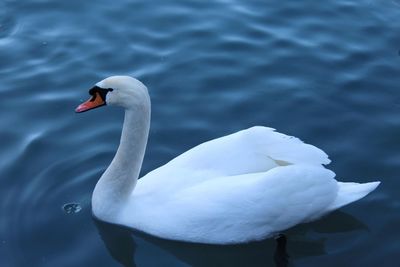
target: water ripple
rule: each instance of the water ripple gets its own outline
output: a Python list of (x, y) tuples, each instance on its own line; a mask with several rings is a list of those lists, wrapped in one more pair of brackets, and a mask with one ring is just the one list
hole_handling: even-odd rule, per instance
[[(400, 15), (399, 1), (332, 1), (317, 3), (313, 0), (284, 2), (276, 1), (156, 1), (120, 1), (115, 6), (104, 0), (93, 2), (72, 1), (52, 2), (42, 0), (8, 1), (0, 2), (0, 94), (1, 104), (0, 197), (0, 258), (11, 266), (115, 266), (115, 262), (106, 250), (91, 219), (90, 197), (95, 183), (110, 161), (118, 145), (123, 111), (110, 107), (79, 115), (74, 113), (75, 106), (87, 98), (87, 91), (96, 81), (110, 75), (123, 74), (136, 75), (148, 85), (152, 99), (152, 123), (148, 148), (142, 173), (152, 170), (198, 143), (253, 125), (268, 125), (322, 147), (333, 160), (332, 167), (341, 180), (364, 181), (379, 179), (384, 182), (376, 193), (352, 206), (344, 209), (368, 226), (370, 232), (349, 234), (333, 230), (327, 236), (313, 230), (295, 229), (295, 235), (310, 241), (316, 235), (327, 241), (326, 251), (322, 241), (306, 245), (289, 240), (294, 252), (293, 264), (297, 266), (325, 266), (327, 262), (338, 267), (349, 260), (356, 265), (381, 263), (382, 257), (394, 257), (397, 229), (393, 221), (398, 221), (398, 166), (399, 107), (398, 86), (400, 79), (398, 19)], [(146, 266), (154, 257), (149, 251), (159, 253), (158, 263), (169, 262), (173, 265), (185, 265), (184, 257), (175, 257), (167, 250), (176, 245), (150, 245), (139, 238), (136, 259), (139, 266)], [(232, 266), (239, 263), (229, 260), (231, 249), (207, 249), (216, 255), (228, 255), (221, 265)], [(248, 246), (235, 251), (265, 256), (265, 246)], [(83, 210), (69, 217), (61, 206), (78, 203)], [(340, 225), (343, 218), (333, 216), (324, 226)], [(255, 266), (272, 263), (264, 257), (256, 257)], [(193, 252), (199, 249), (189, 246)]]

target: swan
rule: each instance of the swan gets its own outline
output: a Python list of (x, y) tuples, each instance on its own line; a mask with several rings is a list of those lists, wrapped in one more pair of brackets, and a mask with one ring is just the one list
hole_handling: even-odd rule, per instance
[(381, 182), (357, 183), (339, 182), (334, 179), (335, 173), (322, 166), (331, 163), (327, 155), (317, 147), (304, 143), (297, 138), (280, 133), (271, 128), (257, 126), (203, 143), (187, 151), (158, 168), (138, 179), (149, 134), (151, 106), (147, 88), (141, 81), (129, 76), (111, 76), (99, 82), (89, 90), (90, 99), (77, 107), (75, 111), (79, 113), (107, 105), (121, 106), (126, 110), (119, 147), (112, 161), (95, 186), (92, 197), (92, 213), (97, 219), (135, 229), (162, 238), (190, 242), (214, 244), (235, 244), (265, 239), (297, 224), (315, 220), (332, 211), (362, 198), (375, 189)]

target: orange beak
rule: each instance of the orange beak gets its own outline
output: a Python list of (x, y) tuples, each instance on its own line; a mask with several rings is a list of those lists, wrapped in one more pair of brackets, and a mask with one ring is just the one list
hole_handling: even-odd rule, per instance
[(90, 99), (83, 103), (78, 106), (75, 110), (75, 112), (79, 113), (87, 111), (107, 104), (105, 102), (102, 98), (98, 92), (96, 92)]

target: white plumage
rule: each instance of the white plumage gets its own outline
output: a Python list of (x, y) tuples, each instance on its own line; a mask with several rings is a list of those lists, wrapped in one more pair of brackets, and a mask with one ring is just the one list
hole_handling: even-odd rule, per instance
[(96, 186), (92, 200), (93, 212), (95, 216), (102, 220), (127, 226), (164, 238), (184, 241), (219, 244), (228, 244), (246, 242), (262, 239), (300, 223), (314, 220), (331, 211), (364, 197), (378, 186), (379, 182), (361, 184), (336, 182), (335, 174), (321, 165), (331, 162), (323, 151), (296, 138), (279, 133), (271, 128), (258, 126), (200, 144), (144, 176), (136, 182), (142, 161), (147, 140), (150, 117), (150, 104), (146, 87), (135, 79), (124, 76), (115, 76), (106, 79), (97, 84), (101, 88), (114, 88), (107, 95), (107, 104), (116, 104), (126, 108), (125, 120), (119, 149), (113, 161)]

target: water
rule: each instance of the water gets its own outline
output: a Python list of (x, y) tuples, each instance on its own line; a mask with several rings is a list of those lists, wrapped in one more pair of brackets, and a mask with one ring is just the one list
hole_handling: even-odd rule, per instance
[(393, 266), (398, 262), (400, 207), (399, 193), (400, 127), (399, 119), (400, 103), (399, 87), (400, 81), (400, 0), (325, 1), (194, 1), (127, 1), (59, 1), (31, 0), (23, 1), (3, 0), (0, 4), (0, 130), (0, 266), (7, 266), (175, 266), (275, 266), (278, 250), (274, 240), (235, 246), (212, 246), (166, 241), (96, 221), (91, 217), (90, 198), (94, 185), (111, 160), (118, 144), (123, 115), (121, 110), (109, 107), (78, 115), (74, 113), (74, 107), (87, 97), (87, 90), (100, 79), (115, 74), (128, 74), (138, 77), (149, 87), (153, 105), (150, 137), (142, 173), (147, 173), (198, 143), (254, 125), (266, 125), (296, 136), (325, 150), (332, 160), (331, 168), (340, 180), (362, 182), (382, 180), (381, 186), (369, 196), (317, 222), (296, 227), (287, 232), (287, 250), (291, 266), (374, 266)]

